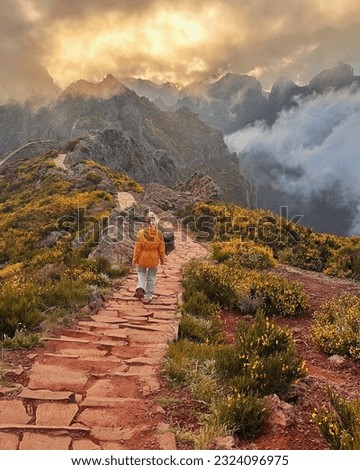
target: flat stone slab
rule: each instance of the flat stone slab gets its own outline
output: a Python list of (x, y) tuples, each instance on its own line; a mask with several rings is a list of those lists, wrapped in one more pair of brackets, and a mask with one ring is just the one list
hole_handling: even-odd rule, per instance
[(28, 424), (32, 418), (27, 414), (24, 406), (22, 400), (15, 400), (7, 401), (9, 400), (0, 401), (0, 425), (9, 424)]
[[(114, 441), (112, 442), (121, 441), (125, 441), (130, 439), (138, 433), (145, 432), (150, 432), (150, 428), (147, 426), (138, 426), (135, 428), (126, 428), (128, 427), (123, 428), (115, 429), (117, 428), (111, 429), (107, 428), (95, 427), (92, 429), (91, 434), (94, 439), (101, 441)], [(108, 447), (111, 449), (113, 447)]]
[(151, 301), (151, 305), (161, 305), (170, 306), (175, 305), (179, 302), (178, 301), (177, 294), (175, 298), (161, 299), (154, 299)]
[(45, 353), (43, 357), (46, 358), (52, 358), (69, 359), (78, 359), (79, 357), (79, 355), (61, 354), (49, 353)]
[(86, 340), (78, 338), (68, 337), (62, 336), (59, 338), (54, 338), (48, 337), (43, 339), (46, 341), (53, 341), (63, 343), (65, 342), (70, 343), (89, 344), (90, 340)]
[(115, 319), (118, 315), (118, 310), (114, 309), (102, 309), (97, 312), (97, 316), (115, 317)]
[(70, 426), (70, 425), (78, 411), (78, 406), (74, 403), (75, 404), (52, 403), (44, 403), (38, 405), (36, 412), (36, 425), (47, 426), (47, 425), (58, 426)]
[(151, 316), (153, 314), (144, 308), (141, 308), (141, 311), (140, 309), (136, 310), (130, 310), (125, 313), (121, 313), (120, 315), (122, 315), (122, 318), (137, 318), (137, 316), (140, 320), (141, 318), (145, 319)]
[(117, 327), (119, 326), (106, 323), (96, 322), (90, 322), (82, 321), (77, 324), (80, 326), (80, 327), (96, 329), (107, 328), (119, 328)]
[(126, 398), (104, 397), (86, 397), (84, 401), (80, 405), (85, 408), (90, 408), (94, 407), (99, 408), (121, 408), (125, 407), (136, 408), (138, 404), (139, 400), (138, 399)]
[(94, 443), (92, 440), (88, 439), (79, 439), (77, 440), (73, 440), (72, 444), (73, 450), (79, 451), (82, 450), (101, 450), (101, 447)]
[(5, 424), (0, 426), (0, 431), (5, 430), (18, 430), (23, 431), (21, 430), (37, 431), (35, 432), (42, 431), (48, 431), (56, 433), (62, 433), (70, 431), (71, 432), (79, 432), (84, 433), (84, 432), (88, 433), (90, 431), (87, 427), (78, 424), (70, 426), (49, 426), (51, 425), (46, 426), (23, 424)]
[[(95, 341), (93, 344), (97, 346), (110, 347), (110, 348), (115, 347), (120, 345), (118, 344), (122, 342), (120, 341), (102, 340), (98, 340), (100, 341)], [(124, 340), (123, 342), (124, 346), (126, 343)]]
[(139, 344), (148, 345), (155, 344), (166, 343), (172, 339), (175, 339), (176, 335), (157, 331), (143, 331), (132, 329), (134, 330), (128, 330), (128, 336), (130, 344)]
[(28, 388), (33, 389), (47, 389), (53, 391), (71, 390), (75, 392), (82, 391), (89, 377), (82, 371), (76, 370), (72, 367), (68, 367), (35, 363), (30, 372), (30, 378)]
[(176, 443), (175, 434), (170, 432), (166, 432), (166, 433), (158, 435), (157, 439), (159, 443), (159, 449), (162, 450), (176, 450), (177, 448)]
[(106, 356), (107, 353), (108, 352), (97, 348), (85, 348), (81, 349), (79, 348), (75, 349), (65, 348), (61, 350), (61, 355), (64, 355), (77, 356), (81, 358), (84, 357), (99, 357), (101, 358)]
[(160, 383), (156, 377), (156, 376), (143, 376), (139, 378), (142, 388), (142, 392), (144, 397), (146, 397), (160, 390), (161, 386), (160, 387)]
[(122, 376), (109, 379), (101, 379), (97, 381), (87, 390), (86, 399), (95, 397), (96, 398), (100, 397), (103, 398), (135, 398), (140, 388), (139, 382), (135, 378), (126, 377), (122, 375)]
[(17, 391), (19, 389), (16, 387), (8, 387), (0, 386), (0, 396), (4, 396)]
[(153, 318), (156, 319), (161, 319), (171, 321), (171, 320), (175, 320), (177, 317), (176, 313), (168, 313), (165, 311), (156, 311), (155, 313), (154, 311)]
[(151, 303), (147, 304), (144, 304), (144, 306), (147, 310), (158, 311), (165, 311), (172, 312), (176, 311), (176, 306), (174, 305), (175, 306), (168, 305), (170, 306), (164, 305), (155, 305)]
[(169, 324), (165, 324), (161, 325), (160, 324), (154, 325), (146, 324), (148, 325), (138, 324), (126, 324), (123, 326), (129, 329), (133, 329), (141, 331), (156, 332), (162, 332), (172, 334), (174, 330), (173, 326)]
[(51, 436), (39, 434), (37, 433), (25, 432), (19, 448), (21, 450), (68, 450), (72, 439), (68, 436)]
[(157, 372), (155, 368), (147, 365), (131, 365), (126, 375), (131, 376), (137, 376), (141, 377), (148, 376), (152, 376), (156, 375), (156, 371)]
[(104, 408), (100, 409), (92, 408), (87, 408), (78, 416), (77, 421), (83, 424), (91, 429), (91, 434), (93, 437), (94, 429), (95, 427), (106, 428), (119, 428), (126, 427), (130, 425), (135, 428), (138, 425), (144, 424), (151, 425), (150, 418), (146, 411), (147, 407), (146, 403), (142, 400), (137, 400), (135, 406), (124, 407), (126, 406), (117, 408), (116, 413), (111, 409)]
[(114, 330), (108, 329), (102, 331), (102, 335), (106, 337), (127, 340), (127, 336), (126, 331), (117, 329)]
[(113, 348), (112, 347), (111, 354), (123, 359), (129, 359), (137, 356), (142, 355), (145, 353), (146, 347), (125, 345), (123, 346), (117, 346)]
[(90, 317), (96, 322), (104, 324), (118, 324), (123, 323), (127, 320), (124, 320), (121, 318), (109, 316), (101, 315), (94, 315)]
[(34, 390), (24, 389), (18, 396), (19, 398), (36, 400), (57, 401), (67, 401), (71, 402), (75, 401), (75, 394), (72, 392), (55, 392), (47, 390)]
[(150, 366), (154, 365), (158, 365), (158, 359), (155, 357), (136, 357), (138, 358), (133, 358), (125, 360), (126, 363), (133, 366), (134, 365), (146, 365)]
[(19, 441), (19, 436), (16, 434), (1, 432), (0, 433), (0, 450), (16, 450), (18, 449)]

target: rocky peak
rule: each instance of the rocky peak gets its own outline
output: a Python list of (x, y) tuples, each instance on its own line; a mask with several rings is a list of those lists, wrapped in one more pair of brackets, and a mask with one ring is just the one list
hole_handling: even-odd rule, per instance
[(353, 68), (349, 65), (343, 62), (339, 62), (336, 66), (331, 69), (324, 70), (317, 75), (310, 81), (309, 86), (310, 89), (318, 93), (323, 93), (329, 88), (340, 89), (351, 85), (356, 79)]
[(261, 93), (262, 87), (259, 81), (255, 78), (247, 75), (243, 75), (232, 73), (227, 73), (218, 81), (210, 86), (209, 89), (210, 94), (212, 97), (228, 101), (232, 99), (234, 95), (237, 96), (240, 91), (246, 92), (247, 91), (253, 91)]
[(179, 191), (191, 194), (195, 201), (203, 201), (207, 202), (221, 199), (220, 198), (220, 187), (216, 184), (212, 178), (199, 172), (195, 172), (189, 179), (183, 182), (178, 182), (175, 188), (178, 192)]
[(112, 75), (108, 74), (103, 80), (97, 83), (90, 82), (82, 79), (75, 82), (69, 85), (60, 96), (61, 99), (78, 97), (85, 98), (95, 98), (106, 99), (112, 96), (122, 94), (131, 91), (119, 81)]

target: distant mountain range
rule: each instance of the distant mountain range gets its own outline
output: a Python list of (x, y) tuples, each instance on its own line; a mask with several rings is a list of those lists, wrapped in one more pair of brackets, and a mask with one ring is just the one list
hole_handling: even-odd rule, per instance
[[(224, 199), (252, 207), (256, 206), (256, 193), (253, 181), (242, 174), (236, 154), (230, 152), (223, 139), (223, 134), (231, 134), (261, 120), (271, 127), (281, 111), (297, 106), (300, 98), (325, 94), (329, 90), (347, 89), (355, 91), (360, 89), (360, 77), (355, 75), (351, 66), (341, 62), (332, 69), (323, 71), (317, 75), (305, 86), (300, 86), (282, 76), (277, 80), (269, 93), (265, 92), (257, 79), (246, 75), (228, 74), (216, 81), (202, 81), (182, 88), (170, 83), (158, 84), (142, 79), (124, 78), (119, 81), (110, 74), (97, 84), (82, 80), (73, 83), (45, 104), (11, 102), (0, 106), (0, 161), (13, 161), (38, 154), (43, 149), (53, 147), (65, 150), (70, 160), (76, 161), (92, 159), (115, 170), (122, 171), (143, 184), (155, 182), (172, 185), (178, 180), (185, 180), (195, 172), (209, 174), (220, 188)], [(28, 145), (32, 140), (41, 142)]]
[[(23, 147), (29, 141), (54, 141), (53, 146), (67, 153), (70, 160), (78, 160), (92, 159), (113, 169), (124, 172), (144, 184), (158, 182), (173, 185), (178, 180), (185, 180), (195, 172), (207, 173), (219, 185), (223, 198), (248, 206), (253, 206), (255, 199), (253, 185), (241, 173), (236, 155), (230, 153), (225, 143), (221, 132), (208, 126), (187, 108), (182, 108), (175, 111), (163, 111), (148, 99), (139, 96), (109, 74), (101, 82), (96, 84), (81, 80), (72, 84), (58, 96), (56, 100), (49, 105), (36, 108), (32, 105), (11, 103), (0, 107), (0, 152), (8, 161), (19, 159), (19, 152), (22, 158), (28, 149), (30, 157), (36, 152), (36, 147)], [(14, 151), (18, 147), (20, 152)]]

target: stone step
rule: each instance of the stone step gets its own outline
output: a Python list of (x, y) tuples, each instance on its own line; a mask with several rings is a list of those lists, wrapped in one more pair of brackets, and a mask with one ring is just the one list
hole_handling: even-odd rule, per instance
[(93, 396), (89, 397), (86, 397), (80, 406), (84, 408), (96, 407), (99, 408), (112, 408), (116, 407), (133, 406), (134, 411), (140, 406), (138, 405), (143, 403), (143, 400), (131, 398), (104, 397), (98, 397)]
[(107, 317), (112, 317), (116, 318), (118, 315), (119, 311), (116, 309), (112, 309), (108, 308), (110, 309), (102, 309), (97, 312), (98, 317), (99, 316), (103, 315)]
[(180, 317), (181, 316), (176, 313), (169, 313), (165, 311), (155, 311), (152, 318), (155, 320), (159, 320), (159, 319), (171, 321), (174, 320), (178, 320)]
[(90, 317), (93, 318), (91, 319), (98, 323), (107, 324), (118, 324), (123, 323), (126, 321), (121, 318), (116, 318), (111, 316), (99, 315), (94, 315)]
[(102, 333), (103, 337), (110, 338), (120, 339), (123, 340), (127, 340), (127, 336), (126, 331), (117, 329), (110, 330), (110, 329), (108, 330), (103, 330)]
[(174, 331), (174, 327), (170, 324), (168, 323), (164, 325), (156, 324), (158, 325), (142, 325), (132, 324), (128, 323), (130, 324), (122, 325), (122, 326), (128, 329), (132, 329), (146, 331), (158, 331), (167, 333), (171, 333)]
[(78, 432), (82, 432), (89, 433), (90, 429), (87, 427), (82, 425), (64, 426), (59, 426), (43, 425), (39, 426), (35, 425), (8, 424), (7, 424), (0, 424), (0, 430), (23, 430), (46, 431), (61, 431)]
[(78, 325), (83, 328), (97, 328), (95, 329), (108, 328), (106, 329), (112, 328), (117, 329), (118, 327), (118, 325), (109, 324), (105, 322), (104, 323), (98, 322), (93, 321), (95, 322), (80, 321), (79, 323), (78, 321)]
[(63, 342), (70, 343), (89, 344), (90, 342), (90, 340), (78, 339), (70, 337), (62, 336), (60, 338), (56, 338), (48, 337), (43, 338), (45, 342), (46, 341), (53, 341), (62, 343)]
[[(113, 356), (99, 357), (88, 355), (90, 356), (78, 355), (73, 355), (59, 354), (47, 353), (43, 355), (44, 359), (43, 363), (48, 363), (50, 362), (45, 360), (48, 359), (55, 359), (65, 361), (67, 360), (72, 361), (76, 360), (79, 363), (88, 363), (86, 362), (95, 363), (101, 363), (105, 364), (114, 363), (119, 363), (119, 359)], [(55, 362), (58, 363), (58, 361)]]
[(137, 358), (126, 359), (123, 361), (129, 365), (146, 365), (150, 366), (154, 365), (158, 365), (159, 361), (158, 362), (158, 358), (154, 357), (135, 357)]
[(46, 390), (39, 390), (23, 389), (21, 393), (17, 397), (20, 398), (33, 400), (56, 401), (66, 401), (71, 403), (75, 402), (75, 393), (73, 392), (61, 391), (57, 392)]
[(136, 309), (130, 309), (125, 312), (121, 312), (122, 318), (131, 316), (132, 317), (147, 317), (151, 316), (151, 312), (144, 308), (144, 307), (141, 303), (141, 307), (140, 307)]
[(164, 311), (175, 312), (176, 310), (176, 306), (157, 305), (151, 303), (149, 304), (144, 304), (145, 309), (148, 310)]

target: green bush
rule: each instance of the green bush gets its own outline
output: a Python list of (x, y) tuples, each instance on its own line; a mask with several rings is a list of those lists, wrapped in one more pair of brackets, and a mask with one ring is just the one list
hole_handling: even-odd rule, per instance
[(163, 365), (163, 371), (170, 379), (170, 380), (176, 384), (183, 384), (195, 368), (197, 370), (197, 364), (212, 361), (216, 350), (216, 346), (208, 343), (196, 343), (186, 340), (183, 340), (175, 342), (169, 344), (167, 355)]
[(208, 320), (201, 318), (197, 318), (191, 315), (185, 314), (182, 317), (179, 330), (179, 337), (183, 339), (187, 338), (188, 339), (194, 341), (206, 343), (219, 343), (223, 341), (223, 335), (221, 327), (221, 323), (219, 318), (215, 316)]
[(334, 354), (349, 355), (353, 358), (359, 360), (360, 358), (360, 299), (356, 296), (346, 293), (337, 298), (328, 300), (320, 308), (314, 315), (314, 320), (311, 329), (312, 338), (317, 345), (327, 354)]
[(16, 331), (14, 336), (11, 338), (7, 338), (0, 341), (0, 350), (5, 349), (31, 349), (36, 347), (43, 346), (43, 341), (42, 343), (41, 335), (37, 333), (25, 333), (20, 331)]
[(308, 310), (308, 299), (303, 287), (298, 282), (289, 280), (272, 274), (264, 275), (254, 280), (252, 288), (253, 296), (261, 298), (261, 307), (264, 311), (266, 315), (280, 315), (286, 317), (293, 317), (298, 316), (304, 313)]
[(0, 288), (0, 334), (5, 334), (9, 336), (13, 336), (20, 322), (29, 330), (38, 326), (42, 320), (40, 308), (40, 298), (39, 287), (35, 284), (31, 282), (27, 282), (24, 277), (15, 276), (2, 284)]
[(183, 284), (185, 291), (185, 301), (187, 300), (189, 295), (198, 292), (203, 292), (211, 302), (221, 305), (223, 307), (230, 307), (236, 305), (237, 299), (237, 295), (236, 288), (231, 277), (231, 273), (228, 267), (222, 265), (214, 266), (210, 263), (205, 261), (191, 260), (185, 267), (183, 278)]
[(190, 296), (200, 292), (208, 298), (211, 302), (219, 304), (222, 308), (233, 308), (243, 311), (251, 312), (260, 307), (266, 315), (281, 315), (287, 317), (299, 316), (308, 310), (308, 300), (303, 288), (299, 283), (290, 281), (274, 274), (246, 270), (233, 266), (227, 266), (223, 264), (215, 265), (205, 261), (193, 260), (185, 267), (183, 282), (185, 290), (185, 301)]
[(236, 393), (236, 394), (228, 396), (226, 400), (219, 408), (220, 419), (225, 425), (228, 430), (237, 438), (251, 439), (260, 433), (264, 424), (265, 420), (268, 415), (268, 411), (263, 402), (256, 394), (250, 393), (244, 394)]
[(307, 270), (322, 272), (326, 268), (328, 260), (331, 255), (331, 249), (325, 244), (316, 244), (312, 239), (313, 237), (309, 236), (305, 243), (299, 243), (292, 247), (282, 250), (278, 255), (279, 260), (284, 263)]
[(64, 277), (60, 280), (41, 287), (41, 304), (46, 308), (55, 306), (64, 307), (72, 307), (85, 305), (87, 302), (88, 289), (84, 281)]
[(251, 241), (244, 242), (241, 240), (235, 239), (228, 242), (214, 242), (212, 245), (212, 251), (214, 259), (220, 262), (226, 261), (232, 265), (238, 266), (242, 268), (249, 269), (264, 270), (275, 266), (276, 263), (273, 255), (273, 251), (268, 246), (258, 245)]
[(258, 393), (263, 396), (273, 393), (283, 394), (294, 381), (306, 375), (305, 363), (297, 354), (290, 331), (280, 327), (266, 318), (262, 313), (258, 313), (252, 326), (244, 321), (239, 322), (236, 334), (236, 345), (219, 348), (215, 356), (215, 363), (218, 374), (236, 390), (240, 393)]
[(219, 306), (209, 301), (207, 295), (203, 292), (192, 291), (189, 293), (184, 293), (185, 302), (182, 306), (182, 311), (194, 316), (206, 319), (213, 316), (219, 312)]
[(330, 406), (323, 407), (320, 411), (315, 410), (312, 416), (312, 421), (316, 423), (331, 449), (336, 450), (360, 450), (360, 399), (348, 402), (328, 386), (328, 394), (330, 401)]

